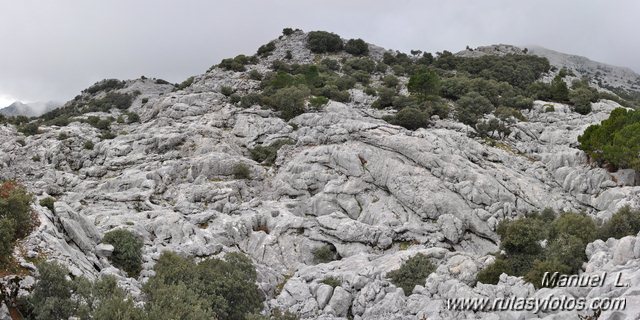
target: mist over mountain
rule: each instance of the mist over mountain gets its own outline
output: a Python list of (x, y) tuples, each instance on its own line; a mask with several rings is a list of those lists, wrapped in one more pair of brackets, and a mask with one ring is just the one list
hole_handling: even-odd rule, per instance
[(23, 116), (32, 117), (39, 116), (45, 113), (53, 110), (61, 106), (62, 103), (50, 101), (48, 102), (42, 102), (24, 103), (17, 101), (9, 105), (0, 109), (0, 114), (7, 116)]

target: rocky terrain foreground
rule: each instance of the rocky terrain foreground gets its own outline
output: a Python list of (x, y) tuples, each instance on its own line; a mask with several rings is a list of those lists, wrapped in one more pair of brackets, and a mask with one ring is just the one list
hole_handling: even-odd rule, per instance
[[(520, 279), (504, 275), (498, 285), (475, 284), (477, 272), (492, 262), (500, 240), (494, 231), (499, 221), (548, 207), (558, 210), (582, 211), (603, 220), (624, 205), (640, 206), (635, 172), (626, 169), (613, 173), (592, 166), (583, 152), (577, 148), (577, 138), (589, 125), (603, 121), (618, 104), (607, 99), (593, 104), (593, 112), (585, 116), (571, 111), (567, 105), (536, 101), (532, 110), (522, 112), (528, 121), (518, 122), (504, 141), (493, 143), (467, 135), (471, 128), (451, 119), (434, 119), (432, 127), (411, 131), (388, 123), (380, 118), (390, 112), (370, 108), (375, 98), (353, 88), (349, 104), (331, 101), (320, 110), (306, 113), (286, 121), (258, 105), (241, 109), (220, 92), (224, 85), (246, 93), (259, 89), (259, 81), (249, 79), (248, 73), (212, 68), (181, 91), (148, 79), (129, 80), (121, 93), (140, 91), (129, 110), (140, 115), (140, 123), (112, 123), (115, 139), (101, 141), (98, 130), (86, 123), (74, 122), (64, 127), (41, 127), (42, 134), (24, 137), (13, 125), (0, 126), (0, 178), (22, 181), (39, 198), (55, 196), (55, 213), (35, 204), (42, 225), (23, 242), (23, 265), (32, 267), (25, 258), (42, 257), (66, 264), (74, 274), (95, 278), (101, 275), (115, 275), (133, 296), (140, 296), (140, 287), (152, 273), (154, 262), (165, 249), (201, 258), (239, 251), (249, 255), (257, 267), (260, 286), (267, 296), (265, 308), (286, 309), (306, 319), (577, 319), (592, 312), (463, 312), (448, 310), (444, 301), (449, 298), (543, 297), (550, 294), (580, 297), (627, 297), (626, 310), (603, 312), (600, 319), (630, 319), (640, 312), (640, 238), (592, 242), (587, 249), (588, 260), (586, 273), (621, 272), (631, 287), (614, 288), (612, 276), (602, 288), (536, 289)], [(135, 280), (111, 265), (106, 257), (113, 248), (100, 242), (103, 234), (115, 228), (127, 228), (144, 239), (144, 265), (140, 277)], [(415, 253), (425, 253), (438, 267), (423, 285), (405, 294), (384, 276)], [(276, 42), (274, 54), (247, 68), (265, 72), (271, 63), (291, 51), (293, 61), (301, 63), (317, 59), (304, 45), (304, 34), (298, 33)], [(248, 149), (286, 138), (293, 142), (280, 148), (274, 166), (264, 166), (250, 159)], [(327, 263), (314, 264), (313, 249), (329, 244), (341, 259)], [(239, 162), (250, 167), (250, 179), (235, 179), (232, 172)], [(320, 282), (327, 277), (335, 277), (343, 283), (335, 288)], [(20, 285), (27, 290), (34, 280), (29, 276)], [(82, 147), (87, 139), (96, 144), (91, 151)], [(372, 56), (380, 55), (383, 49), (371, 47)], [(544, 112), (549, 103), (554, 106), (554, 112)], [(105, 112), (84, 115), (109, 116)], [(63, 131), (69, 138), (57, 139)]]

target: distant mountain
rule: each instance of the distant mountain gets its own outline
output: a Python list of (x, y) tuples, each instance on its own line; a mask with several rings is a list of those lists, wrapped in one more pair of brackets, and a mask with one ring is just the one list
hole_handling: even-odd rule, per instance
[(61, 106), (61, 103), (51, 101), (47, 102), (41, 102), (25, 103), (17, 101), (10, 105), (1, 109), (0, 110), (0, 114), (7, 116), (17, 116), (22, 115), (30, 117), (34, 116), (38, 116), (42, 114), (57, 108)]
[(628, 68), (624, 67), (615, 66), (591, 60), (585, 57), (581, 56), (563, 53), (538, 46), (533, 46), (519, 47), (511, 45), (502, 44), (483, 46), (472, 49), (470, 48), (455, 54), (459, 56), (470, 57), (477, 57), (488, 54), (501, 56), (508, 54), (530, 54), (547, 58), (552, 66), (556, 68), (541, 79), (548, 82), (563, 68), (569, 70), (572, 75), (568, 79), (588, 77), (593, 86), (615, 92), (617, 94), (628, 94), (637, 95), (640, 91), (640, 75)]

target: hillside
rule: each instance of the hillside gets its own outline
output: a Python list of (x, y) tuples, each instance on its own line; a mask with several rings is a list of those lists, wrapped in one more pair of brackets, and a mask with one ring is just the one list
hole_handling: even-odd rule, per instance
[(39, 116), (56, 108), (60, 106), (60, 104), (55, 102), (46, 102), (24, 103), (17, 101), (10, 105), (0, 109), (0, 114), (8, 117), (15, 116), (23, 116), (32, 117)]
[[(446, 308), (445, 299), (461, 297), (534, 297), (566, 293), (563, 288), (537, 290), (519, 277), (502, 275), (498, 284), (476, 284), (476, 274), (497, 260), (492, 254), (500, 250), (499, 222), (546, 209), (581, 212), (604, 221), (625, 205), (640, 207), (636, 175), (628, 170), (611, 171), (592, 165), (576, 140), (588, 126), (606, 119), (619, 103), (595, 94), (588, 99), (589, 112), (575, 112), (580, 101), (543, 101), (528, 88), (551, 72), (548, 60), (528, 55), (506, 55), (505, 60), (460, 60), (453, 55), (401, 54), (368, 44), (344, 42), (352, 53), (339, 49), (310, 50), (309, 33), (291, 30), (258, 50), (257, 56), (229, 58), (176, 86), (159, 79), (107, 80), (93, 85), (60, 108), (28, 123), (0, 124), (0, 178), (18, 180), (40, 199), (55, 197), (53, 209), (34, 203), (40, 226), (22, 242), (15, 255), (23, 267), (34, 271), (34, 259), (56, 261), (67, 267), (72, 275), (94, 279), (109, 274), (139, 302), (145, 302), (143, 284), (155, 275), (154, 266), (164, 250), (199, 259), (239, 252), (247, 255), (256, 267), (258, 288), (265, 295), (264, 310), (285, 310), (307, 319), (498, 319), (490, 312), (453, 311)], [(640, 259), (636, 236), (616, 240), (596, 240), (587, 246), (585, 272), (624, 271), (629, 278), (638, 277)], [(110, 259), (115, 247), (103, 242), (103, 235), (115, 229), (129, 230), (143, 242), (140, 276), (130, 277)], [(427, 256), (436, 269), (409, 293), (389, 280), (388, 274), (419, 252)], [(537, 313), (525, 311), (501, 313), (500, 319), (545, 318), (577, 319), (577, 312)], [(637, 314), (636, 294), (638, 283), (611, 294), (629, 298), (625, 315)], [(601, 295), (603, 288), (586, 288), (570, 293), (582, 297)], [(20, 281), (21, 289), (31, 290), (35, 279), (28, 276)], [(499, 73), (506, 64), (511, 72)], [(588, 90), (578, 86), (566, 90)]]

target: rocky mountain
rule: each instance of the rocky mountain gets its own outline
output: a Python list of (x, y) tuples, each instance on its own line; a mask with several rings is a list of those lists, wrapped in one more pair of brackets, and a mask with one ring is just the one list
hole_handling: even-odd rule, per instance
[(533, 46), (519, 47), (510, 45), (500, 44), (467, 49), (456, 54), (465, 57), (477, 57), (485, 55), (528, 54), (544, 57), (548, 59), (551, 65), (555, 67), (555, 72), (551, 72), (542, 80), (550, 82), (560, 69), (564, 68), (569, 71), (571, 75), (568, 79), (575, 79), (588, 78), (593, 86), (601, 89), (615, 92), (621, 94), (628, 94), (637, 96), (640, 91), (640, 75), (628, 68), (615, 66), (591, 60), (585, 57), (563, 53), (552, 50), (539, 46)]
[[(562, 288), (537, 290), (520, 278), (502, 275), (497, 285), (476, 284), (476, 274), (493, 262), (501, 240), (495, 231), (499, 222), (549, 207), (558, 211), (581, 211), (604, 221), (623, 205), (640, 206), (640, 188), (632, 171), (613, 172), (592, 165), (583, 151), (577, 148), (577, 138), (589, 125), (603, 121), (618, 104), (606, 99), (594, 103), (592, 112), (584, 116), (573, 111), (569, 105), (539, 100), (522, 113), (525, 121), (515, 121), (505, 139), (499, 141), (473, 136), (474, 129), (453, 119), (433, 116), (429, 127), (412, 130), (384, 121), (394, 110), (371, 108), (376, 98), (360, 85), (348, 90), (348, 101), (333, 100), (285, 120), (275, 111), (243, 98), (263, 90), (258, 76), (273, 71), (274, 62), (315, 63), (328, 57), (338, 61), (352, 56), (346, 52), (315, 54), (306, 47), (308, 34), (298, 30), (273, 41), (270, 53), (232, 71), (217, 65), (177, 87), (146, 77), (117, 84), (111, 91), (86, 90), (80, 100), (68, 102), (60, 111), (73, 115), (67, 126), (42, 123), (37, 134), (25, 136), (15, 125), (0, 125), (0, 178), (20, 180), (39, 198), (55, 197), (55, 211), (35, 204), (41, 224), (23, 243), (17, 258), (25, 268), (34, 269), (31, 261), (39, 256), (68, 266), (72, 274), (94, 278), (110, 274), (137, 299), (142, 299), (141, 285), (154, 275), (153, 267), (162, 251), (169, 250), (192, 257), (205, 258), (239, 251), (249, 256), (257, 267), (259, 287), (266, 294), (265, 310), (285, 309), (307, 319), (577, 319), (591, 311), (506, 311), (498, 313), (448, 310), (445, 300), (455, 298), (539, 297), (569, 295), (575, 297), (626, 297), (627, 310), (603, 312), (601, 319), (626, 319), (640, 312), (637, 305), (640, 271), (640, 239), (635, 236), (589, 243), (584, 271), (589, 274), (622, 270), (632, 286), (613, 289), (615, 277), (607, 278), (605, 286), (596, 288)], [(100, 242), (104, 233), (117, 228), (128, 229), (144, 240), (142, 273), (135, 279), (113, 266), (108, 257), (113, 248)], [(404, 292), (385, 276), (418, 252), (430, 257), (437, 270), (411, 292)], [(252, 159), (252, 151), (285, 140), (270, 164)], [(130, 106), (99, 109), (97, 101), (114, 101), (113, 93), (133, 96)], [(123, 119), (110, 123), (110, 138), (91, 119)], [(314, 253), (319, 248), (329, 249), (333, 261), (318, 263)], [(369, 45), (369, 58), (383, 60), (384, 49)], [(406, 94), (408, 77), (399, 75), (400, 92)], [(379, 86), (386, 71), (371, 77), (371, 86)], [(30, 289), (34, 278), (21, 279), (21, 289)], [(617, 78), (617, 70), (601, 69), (601, 74)], [(340, 282), (334, 286), (322, 282), (330, 277)], [(140, 120), (127, 121), (135, 113)]]
[(62, 104), (55, 102), (50, 101), (48, 102), (41, 102), (25, 103), (17, 101), (6, 107), (0, 109), (0, 114), (7, 116), (20, 116), (35, 117), (58, 108)]

